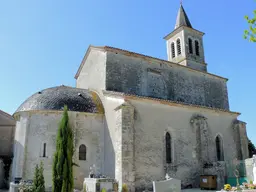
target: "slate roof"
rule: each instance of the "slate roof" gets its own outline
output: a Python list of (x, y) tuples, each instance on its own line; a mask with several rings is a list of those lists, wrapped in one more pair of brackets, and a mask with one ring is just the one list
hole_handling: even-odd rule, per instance
[(181, 5), (179, 10), (178, 13), (176, 21), (175, 29), (180, 28), (178, 27), (185, 26), (191, 28), (192, 28), (192, 26), (186, 13), (182, 5)]
[(22, 111), (45, 110), (57, 110), (62, 111), (64, 107), (64, 105), (67, 105), (69, 111), (85, 112), (92, 113), (99, 113), (97, 106), (91, 92), (90, 91), (85, 89), (81, 89), (65, 86), (61, 85), (63, 86), (52, 87), (52, 88), (45, 89), (34, 94), (19, 106), (15, 113)]

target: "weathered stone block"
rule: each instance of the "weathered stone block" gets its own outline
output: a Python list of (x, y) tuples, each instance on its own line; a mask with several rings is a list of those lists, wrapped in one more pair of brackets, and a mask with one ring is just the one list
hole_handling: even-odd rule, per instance
[(177, 179), (172, 178), (164, 181), (154, 181), (153, 184), (153, 188), (154, 192), (180, 192), (181, 190), (181, 181)]

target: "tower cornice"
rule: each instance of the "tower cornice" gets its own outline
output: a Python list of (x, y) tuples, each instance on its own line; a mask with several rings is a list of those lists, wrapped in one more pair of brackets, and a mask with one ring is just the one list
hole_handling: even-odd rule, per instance
[(189, 27), (183, 26), (182, 26), (178, 28), (173, 31), (164, 37), (163, 39), (168, 40), (169, 39), (181, 31), (185, 29), (189, 31), (189, 30), (199, 34), (199, 35), (204, 36), (205, 34), (205, 33), (195, 29)]

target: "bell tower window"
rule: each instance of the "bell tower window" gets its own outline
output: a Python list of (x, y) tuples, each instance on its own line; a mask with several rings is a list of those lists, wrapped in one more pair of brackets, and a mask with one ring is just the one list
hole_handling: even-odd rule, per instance
[(180, 39), (177, 39), (177, 43), (176, 41), (177, 45), (177, 54), (180, 55), (181, 53), (181, 46)]
[(189, 38), (188, 40), (189, 44), (189, 53), (192, 54), (193, 54), (193, 50), (192, 39)]
[(199, 43), (196, 39), (195, 44), (195, 52), (197, 56), (200, 56), (199, 49)]
[(174, 43), (171, 43), (171, 46), (172, 58), (175, 58), (175, 47)]

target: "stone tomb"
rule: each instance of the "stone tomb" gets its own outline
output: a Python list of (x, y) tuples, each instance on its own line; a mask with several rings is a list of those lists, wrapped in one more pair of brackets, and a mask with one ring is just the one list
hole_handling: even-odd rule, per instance
[(181, 181), (177, 179), (171, 178), (163, 181), (154, 181), (153, 184), (153, 191), (156, 192), (181, 192)]
[(86, 192), (101, 192), (103, 188), (104, 189), (108, 192), (112, 192), (115, 191), (117, 192), (117, 184), (115, 180), (116, 179), (100, 178), (86, 178), (84, 179), (83, 188), (87, 189), (86, 190)]

